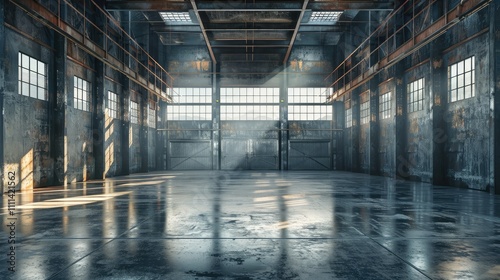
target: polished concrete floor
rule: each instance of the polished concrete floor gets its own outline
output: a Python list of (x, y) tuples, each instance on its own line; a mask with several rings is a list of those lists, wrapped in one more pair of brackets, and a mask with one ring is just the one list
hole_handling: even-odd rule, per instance
[[(41, 189), (34, 192), (17, 195), (15, 199), (17, 215), (11, 216), (7, 210), (7, 196), (3, 195), (0, 264), (0, 279), (500, 279), (500, 197), (481, 192), (344, 172), (247, 172), (201, 171), (175, 172), (171, 171), (127, 176), (92, 182), (71, 184), (67, 187)], [(15, 220), (15, 249), (10, 251), (8, 240), (12, 233), (7, 225)], [(15, 253), (15, 272), (8, 271), (11, 252)]]

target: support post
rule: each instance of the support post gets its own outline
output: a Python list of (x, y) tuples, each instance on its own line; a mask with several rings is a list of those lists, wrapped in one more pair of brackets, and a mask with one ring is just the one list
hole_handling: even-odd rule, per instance
[(490, 57), (492, 72), (491, 81), (493, 90), (491, 99), (493, 111), (493, 128), (494, 132), (490, 137), (490, 146), (493, 151), (494, 158), (490, 168), (494, 174), (492, 174), (494, 189), (489, 191), (499, 195), (500, 193), (500, 145), (497, 144), (500, 140), (500, 31), (500, 0), (494, 0), (490, 5), (490, 13), (491, 17), (490, 26)]
[(396, 100), (395, 117), (395, 135), (396, 139), (395, 156), (395, 166), (396, 170), (395, 175), (396, 178), (409, 179), (408, 169), (407, 145), (407, 98), (406, 85), (403, 74), (404, 73), (403, 62), (400, 62), (395, 65), (395, 91), (394, 95)]
[(55, 83), (55, 93), (48, 92), (49, 108), (49, 121), (51, 129), (51, 156), (54, 161), (54, 184), (62, 184), (67, 185), (67, 168), (68, 164), (67, 159), (66, 124), (67, 89), (66, 84), (66, 69), (67, 39), (63, 36), (55, 32), (54, 33), (54, 41), (55, 55), (54, 59)]
[(442, 48), (445, 44), (443, 35), (439, 37), (430, 44), (431, 54), (431, 69), (430, 94), (432, 102), (432, 107), (431, 112), (433, 133), (432, 150), (432, 166), (433, 174), (432, 183), (436, 185), (445, 185), (446, 181), (446, 168), (445, 145), (447, 140), (445, 115), (447, 104), (447, 73), (442, 54)]
[(289, 135), (288, 112), (288, 77), (286, 65), (282, 65), (282, 78), (280, 86), (279, 111), (280, 112), (279, 116), (280, 140), (280, 170), (288, 170), (289, 140)]
[(221, 131), (220, 108), (220, 64), (212, 63), (212, 126), (212, 170), (221, 170)]
[(102, 62), (96, 59), (94, 66), (96, 71), (95, 72), (92, 94), (93, 114), (92, 132), (93, 136), (93, 154), (95, 162), (95, 172), (94, 179), (105, 179), (105, 114), (105, 106), (104, 99), (106, 95), (104, 82), (105, 66)]

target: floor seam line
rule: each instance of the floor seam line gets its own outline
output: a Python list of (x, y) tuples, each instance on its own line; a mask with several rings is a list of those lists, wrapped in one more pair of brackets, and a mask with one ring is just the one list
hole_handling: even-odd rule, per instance
[(137, 227), (141, 224), (146, 222), (147, 221), (153, 219), (150, 217), (146, 219), (145, 219), (139, 223), (128, 229), (121, 234), (116, 237), (112, 238), (107, 242), (98, 247), (82, 257), (75, 261), (70, 264), (59, 271), (53, 274), (46, 279), (48, 280), (52, 279), (69, 268), (85, 258), (97, 251), (101, 249), (112, 242), (119, 239), (122, 236), (133, 229)]

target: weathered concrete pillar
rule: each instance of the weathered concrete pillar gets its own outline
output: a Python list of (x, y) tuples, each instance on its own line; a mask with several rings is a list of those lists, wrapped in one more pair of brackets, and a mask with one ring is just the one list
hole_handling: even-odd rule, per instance
[(280, 170), (288, 170), (288, 152), (289, 148), (288, 143), (289, 138), (288, 111), (288, 78), (286, 64), (282, 68), (282, 73), (280, 87), (279, 119), (280, 137)]
[(95, 73), (92, 90), (93, 118), (92, 128), (93, 144), (93, 154), (95, 162), (95, 179), (105, 179), (105, 106), (104, 100), (106, 95), (105, 86), (105, 64), (96, 59), (94, 67)]
[(395, 166), (396, 170), (395, 177), (397, 178), (408, 179), (408, 159), (406, 151), (407, 147), (407, 131), (406, 127), (407, 121), (407, 99), (406, 84), (404, 78), (404, 71), (403, 62), (400, 62), (395, 65), (395, 72), (394, 76), (395, 84), (395, 89), (394, 96), (396, 100), (395, 117), (395, 135), (396, 139), (395, 144), (396, 144), (395, 151)]
[(221, 135), (220, 128), (221, 130), (220, 119), (220, 64), (212, 64), (212, 120), (212, 170), (220, 170), (221, 166), (220, 150), (221, 148)]
[[(342, 131), (333, 131), (333, 141), (335, 141), (335, 145), (333, 147), (335, 156), (334, 161), (334, 170), (345, 170), (344, 155), (344, 136)], [(344, 102), (336, 101), (332, 104), (333, 108), (333, 120), (332, 127), (334, 130), (336, 129), (340, 130), (345, 128), (345, 107)]]
[(431, 114), (433, 133), (433, 140), (431, 144), (432, 148), (432, 166), (433, 174), (432, 183), (438, 185), (444, 185), (446, 182), (446, 168), (445, 145), (447, 138), (446, 130), (445, 113), (447, 105), (447, 73), (442, 53), (442, 48), (445, 44), (443, 35), (432, 42), (430, 46), (431, 52), (430, 57), (431, 69), (430, 94), (432, 102)]
[(500, 145), (498, 145), (500, 138), (500, 30), (500, 0), (495, 0), (490, 5), (490, 13), (491, 17), (490, 26), (490, 57), (492, 74), (491, 79), (492, 88), (493, 92), (491, 93), (493, 106), (493, 126), (494, 132), (489, 136), (493, 139), (490, 142), (491, 148), (494, 152), (494, 158), (490, 168), (494, 174), (490, 175), (494, 181), (494, 190), (489, 191), (500, 195)]
[(141, 163), (140, 172), (149, 172), (149, 138), (150, 136), (148, 132), (148, 121), (149, 95), (147, 91), (142, 89), (138, 92), (140, 92), (140, 100), (139, 104), (140, 108), (140, 120), (139, 118), (140, 130), (139, 140), (141, 159)]
[(54, 55), (55, 87), (55, 93), (49, 93), (48, 102), (49, 100), (49, 124), (51, 128), (51, 139), (50, 143), (51, 147), (51, 157), (54, 161), (54, 184), (67, 184), (67, 165), (68, 167), (67, 156), (66, 129), (66, 108), (67, 104), (66, 67), (67, 63), (66, 59), (67, 49), (67, 40), (68, 39), (54, 31), (54, 46), (55, 50)]
[(379, 141), (380, 137), (379, 120), (379, 91), (378, 86), (379, 82), (378, 75), (376, 75), (369, 81), (370, 95), (370, 106), (369, 135), (369, 171), (370, 175), (380, 175), (380, 152)]
[(121, 131), (121, 137), (120, 141), (121, 145), (121, 154), (122, 164), (121, 171), (118, 171), (118, 174), (123, 175), (129, 175), (130, 173), (130, 116), (130, 82), (128, 78), (124, 75), (120, 73), (122, 84), (122, 91), (119, 96), (120, 104), (120, 109), (119, 111), (122, 128)]
[(161, 99), (158, 102), (158, 109), (156, 137), (157, 137), (156, 141), (156, 170), (166, 170), (166, 156), (165, 158), (166, 152), (166, 136), (167, 132), (159, 130), (157, 129), (162, 129), (166, 128), (166, 111), (167, 103)]
[(351, 155), (351, 170), (349, 171), (356, 172), (361, 172), (360, 159), (359, 146), (361, 125), (360, 124), (360, 99), (359, 94), (356, 90), (351, 93), (352, 126), (351, 129), (351, 138), (352, 144), (351, 142), (352, 147), (350, 157)]

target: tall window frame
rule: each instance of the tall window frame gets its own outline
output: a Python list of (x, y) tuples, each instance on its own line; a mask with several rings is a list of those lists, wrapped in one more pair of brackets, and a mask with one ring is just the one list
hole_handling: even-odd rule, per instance
[(20, 52), (18, 54), (18, 93), (21, 95), (45, 101), (48, 101), (48, 73), (47, 64), (28, 55)]
[(454, 102), (474, 97), (475, 95), (475, 55), (467, 58), (456, 63), (452, 64), (448, 66), (448, 88), (449, 102)]
[(410, 113), (423, 110), (424, 109), (425, 91), (425, 78), (421, 78), (419, 79), (414, 81), (407, 84), (408, 107), (408, 112)]
[(79, 110), (88, 111), (90, 111), (91, 105), (91, 85), (88, 81), (81, 78), (77, 76), (74, 76), (74, 82), (73, 103), (74, 101), (73, 107)]
[(111, 91), (108, 91), (108, 96), (107, 105), (106, 107), (109, 117), (115, 119), (119, 119), (119, 104), (118, 95), (115, 93)]
[(360, 123), (361, 125), (369, 123), (370, 119), (370, 101), (369, 92), (365, 92), (360, 95), (360, 102), (361, 100), (360, 107)]
[(392, 114), (392, 92), (389, 91), (379, 96), (379, 108), (380, 118), (381, 120), (390, 118)]

